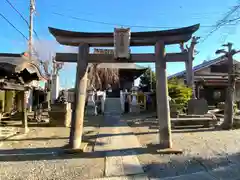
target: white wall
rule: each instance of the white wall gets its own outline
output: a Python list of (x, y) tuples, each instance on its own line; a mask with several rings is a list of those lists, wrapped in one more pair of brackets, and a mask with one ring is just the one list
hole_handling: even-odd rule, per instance
[(134, 86), (139, 86), (140, 82), (140, 78), (137, 78), (134, 82)]

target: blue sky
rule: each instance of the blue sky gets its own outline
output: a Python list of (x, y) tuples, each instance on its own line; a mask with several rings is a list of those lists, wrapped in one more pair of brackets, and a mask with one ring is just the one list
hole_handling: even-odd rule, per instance
[[(71, 16), (94, 21), (107, 22), (115, 24), (124, 24), (134, 26), (157, 26), (159, 30), (169, 28), (174, 28), (192, 25), (198, 23), (202, 25), (200, 29), (195, 35), (199, 36), (203, 39), (213, 28), (205, 26), (215, 25), (217, 21), (221, 19), (230, 9), (230, 8), (238, 3), (236, 0), (203, 0), (199, 1), (187, 0), (171, 0), (167, 1), (155, 0), (150, 0), (146, 1), (140, 0), (124, 0), (118, 1), (108, 0), (96, 1), (90, 0), (86, 1), (72, 0), (65, 1), (63, 0), (36, 0), (36, 13), (34, 19), (34, 28), (41, 40), (37, 41), (35, 36), (36, 48), (40, 53), (43, 59), (49, 58), (50, 54), (60, 50), (69, 51), (74, 51), (74, 48), (60, 47), (55, 41), (48, 31), (48, 26), (78, 31), (88, 31), (93, 32), (100, 31), (113, 31), (114, 26), (98, 23), (92, 23), (59, 16), (53, 13), (60, 13), (66, 16)], [(198, 54), (195, 59), (194, 64), (199, 64), (204, 60), (214, 58), (215, 56), (214, 52), (223, 43), (229, 41), (234, 43), (234, 47), (240, 48), (240, 43), (239, 39), (240, 29), (238, 25), (226, 26), (221, 28), (210, 36), (206, 41), (197, 45)], [(1, 28), (0, 29), (0, 52), (6, 53), (7, 52), (17, 53), (25, 51), (27, 48), (26, 40), (3, 19), (0, 17)], [(28, 30), (25, 23), (4, 0), (1, 0), (0, 12), (5, 16), (23, 33), (28, 37)], [(61, 86), (66, 87), (73, 86), (75, 78), (75, 65), (71, 64), (66, 64), (60, 75), (61, 81)], [(12, 4), (27, 18), (29, 13), (29, 0), (11, 0)], [(184, 63), (169, 63), (167, 66), (169, 75), (184, 69)], [(153, 52), (153, 47), (139, 47), (137, 48), (132, 48), (132, 52)], [(155, 28), (138, 28), (132, 27), (130, 31), (137, 31), (158, 30)], [(175, 52), (179, 51), (178, 46), (167, 47), (167, 52)], [(230, 19), (240, 15), (239, 11), (232, 15)], [(153, 64), (144, 64), (144, 66), (150, 65), (154, 69)]]

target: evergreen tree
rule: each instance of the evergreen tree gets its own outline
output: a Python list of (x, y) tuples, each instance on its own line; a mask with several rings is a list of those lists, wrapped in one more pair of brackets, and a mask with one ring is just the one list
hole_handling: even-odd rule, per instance
[[(169, 95), (174, 103), (178, 105), (179, 109), (183, 109), (186, 105), (188, 101), (191, 97), (191, 89), (187, 87), (182, 79), (173, 78), (170, 80), (168, 80), (168, 89)], [(141, 89), (143, 89), (147, 91), (150, 91), (151, 87), (151, 81), (152, 83), (152, 89), (155, 90), (156, 90), (156, 74), (149, 68), (140, 78), (140, 85)]]
[(145, 72), (140, 78), (140, 87), (143, 89), (147, 89), (145, 90), (150, 91), (152, 87), (152, 90), (155, 90), (156, 88), (156, 76), (155, 72), (152, 71), (151, 68), (148, 68)]
[(179, 109), (184, 109), (182, 108), (186, 107), (188, 101), (191, 97), (191, 88), (188, 88), (181, 79), (178, 79), (174, 78), (168, 81), (168, 89), (169, 95), (174, 103), (175, 104), (177, 104)]

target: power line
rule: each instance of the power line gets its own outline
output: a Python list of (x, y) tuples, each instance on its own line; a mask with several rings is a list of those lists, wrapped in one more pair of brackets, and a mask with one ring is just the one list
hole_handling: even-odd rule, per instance
[[(9, 24), (19, 33), (25, 38), (28, 43), (29, 40), (21, 31), (8, 20), (1, 12), (0, 15), (8, 24)], [(34, 49), (32, 50), (36, 53), (38, 52)]]
[[(131, 25), (122, 24), (108, 23), (110, 22), (99, 21), (91, 20), (87, 19), (74, 16), (70, 16), (62, 14), (57, 12), (53, 12), (53, 14), (64, 17), (76, 20), (85, 21), (85, 22), (94, 23), (107, 25), (114, 26), (118, 26), (133, 27), (137, 27), (135, 26), (129, 26)], [(138, 27), (144, 27), (144, 28), (147, 26), (137, 26)], [(160, 28), (158, 27), (148, 27), (151, 28)], [(163, 27), (161, 28), (165, 28), (167, 27)]]
[[(15, 7), (9, 0), (5, 0), (11, 7), (21, 18), (27, 25), (29, 28), (30, 25), (26, 19), (22, 14), (22, 13), (18, 11)], [(38, 40), (40, 39), (36, 31), (34, 29), (33, 31)]]
[[(153, 28), (157, 29), (164, 28), (178, 28), (180, 27), (172, 26), (151, 26), (137, 25), (121, 24), (107, 22), (103, 21), (99, 21), (91, 20), (79, 17), (66, 15), (58, 12), (52, 12), (52, 14), (60, 16), (67, 18), (76, 20), (83, 21), (91, 23), (101, 24), (105, 25), (116, 26), (131, 27), (140, 28)], [(207, 28), (214, 27), (213, 25), (207, 26), (209, 25), (201, 25), (201, 27)], [(233, 24), (227, 24), (230, 25), (235, 25)]]
[(228, 29), (228, 32), (226, 34), (222, 33), (222, 35), (221, 40), (224, 44), (226, 40), (229, 35), (235, 33), (237, 26), (239, 23), (240, 17), (237, 18), (229, 20), (231, 22), (236, 22), (234, 24), (236, 25), (232, 27), (234, 28), (232, 28)]
[(7, 22), (9, 23), (7, 24), (9, 24), (19, 33), (28, 41), (28, 38), (16, 27), (1, 13), (0, 12), (0, 16)]
[(240, 17), (237, 17), (237, 18), (229, 20), (228, 22), (234, 22), (240, 20)]
[[(228, 18), (240, 8), (240, 5), (236, 5), (238, 6), (234, 6), (221, 20), (220, 19), (214, 27), (213, 25), (214, 29), (209, 32), (203, 39), (200, 43), (202, 43), (206, 41), (210, 36), (220, 28), (223, 26), (227, 25), (229, 23), (240, 20), (240, 17), (233, 19), (227, 20)], [(236, 25), (235, 23), (234, 25)]]
[(233, 10), (230, 10), (224, 18), (217, 23), (217, 25), (218, 25), (225, 22), (230, 16), (240, 8), (240, 5), (236, 5), (238, 6), (235, 6), (231, 9)]
[[(207, 12), (195, 12), (191, 13), (187, 12), (186, 14), (183, 14), (183, 12), (181, 12), (181, 15), (184, 15), (188, 16), (188, 18), (193, 18), (194, 15), (199, 15), (199, 17), (194, 17), (194, 19), (197, 18), (201, 18), (201, 20), (204, 14), (207, 17), (205, 18), (209, 18), (209, 15), (212, 15), (210, 16), (221, 13), (223, 12), (219, 11), (209, 11)], [(80, 14), (93, 16), (97, 16), (99, 13), (96, 14), (96, 13), (84, 11), (80, 11), (70, 7), (70, 9), (68, 6), (63, 8), (64, 11), (68, 11), (72, 13), (74, 11)], [(51, 3), (50, 5), (49, 1), (45, 1), (47, 6), (50, 7), (54, 7), (52, 8), (56, 7), (59, 11), (59, 9), (63, 7), (58, 3), (58, 4), (53, 4)], [(166, 13), (167, 12), (160, 12), (159, 14), (159, 12), (155, 15), (164, 15), (165, 17)], [(45, 0), (41, 0), (43, 1)], [(186, 12), (185, 10), (184, 12)]]
[(23, 16), (14, 6), (9, 0), (5, 0), (12, 8), (13, 9), (17, 12), (17, 13), (25, 22), (29, 27), (29, 23), (28, 22)]

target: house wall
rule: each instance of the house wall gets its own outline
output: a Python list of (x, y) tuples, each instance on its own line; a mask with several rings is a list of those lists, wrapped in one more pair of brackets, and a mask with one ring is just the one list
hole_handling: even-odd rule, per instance
[[(221, 84), (223, 85), (208, 85), (203, 87), (205, 88), (201, 90), (200, 89), (198, 94), (198, 92), (196, 93), (200, 96), (197, 98), (203, 98), (207, 100), (209, 105), (215, 105), (217, 103), (221, 102), (225, 102), (226, 98), (227, 85), (225, 84), (226, 85)], [(240, 82), (238, 82), (237, 84), (236, 82), (234, 97), (234, 102), (240, 102)], [(214, 97), (214, 92), (221, 92), (221, 97), (220, 97), (216, 99)]]
[[(210, 66), (206, 68), (205, 68), (194, 73), (196, 75), (200, 75), (198, 74), (205, 75), (212, 75), (210, 74), (219, 75), (227, 75), (227, 73), (224, 73), (224, 70), (223, 73), (211, 72), (211, 66)], [(216, 65), (215, 63), (214, 65)]]
[(240, 100), (240, 83), (236, 83), (235, 89), (234, 100), (235, 101), (239, 102)]
[[(220, 102), (224, 102), (225, 101), (226, 93), (226, 86), (221, 85), (217, 85), (211, 86), (213, 85), (206, 85), (208, 86), (203, 86), (203, 89), (200, 89), (199, 96), (199, 98), (203, 98), (207, 100), (209, 106), (210, 105), (215, 105)], [(216, 91), (217, 93), (221, 93), (219, 95), (219, 97), (216, 97), (215, 95)]]
[[(224, 66), (220, 68), (224, 68), (222, 72), (222, 73), (211, 72), (211, 68), (212, 64), (211, 66), (204, 68), (194, 73), (194, 74), (198, 75), (199, 74), (205, 74), (207, 75), (212, 74), (217, 75), (217, 74), (221, 75), (223, 74), (227, 74), (226, 71), (228, 69), (226, 69), (228, 65), (227, 66), (227, 61), (224, 61), (214, 64), (213, 65), (222, 65)], [(237, 64), (239, 67), (239, 63), (238, 61), (234, 61), (234, 64)]]
[[(208, 67), (196, 72), (195, 73), (196, 76), (200, 74), (203, 75), (212, 75), (210, 74), (219, 75), (223, 75), (227, 76), (229, 74), (225, 73), (212, 73), (211, 71), (211, 67), (212, 66)], [(235, 86), (234, 101), (240, 101), (240, 82), (239, 82), (238, 83), (237, 82)], [(226, 82), (225, 86), (222, 87), (225, 88), (225, 91), (227, 87), (227, 83)], [(219, 64), (223, 64), (227, 62), (220, 62), (222, 63), (217, 63)], [(234, 64), (238, 63), (236, 61), (235, 60)]]
[(5, 102), (5, 91), (4, 90), (0, 90), (0, 104), (1, 102), (0, 106), (1, 110), (0, 108), (0, 112), (4, 112)]
[(211, 67), (207, 68), (201, 70), (194, 73), (195, 75), (202, 74), (211, 74), (210, 68)]
[[(203, 83), (202, 85), (206, 84), (205, 85), (207, 89), (198, 89), (198, 83), (196, 83), (196, 93), (198, 98), (205, 98), (209, 103), (214, 104), (218, 102), (216, 101), (225, 101), (226, 97), (227, 79), (228, 72), (227, 74), (227, 66), (226, 61), (221, 61), (221, 62), (213, 64), (208, 67), (199, 65), (196, 69), (200, 69), (200, 70), (194, 72), (195, 80), (196, 81), (200, 80), (201, 82), (203, 79), (210, 83), (207, 84)], [(236, 102), (240, 102), (240, 81), (238, 82), (237, 82), (235, 86), (234, 101)], [(221, 91), (221, 98), (215, 101), (213, 97), (214, 92), (216, 92), (217, 91)], [(215, 67), (214, 69), (218, 71), (215, 72), (211, 72), (211, 69), (212, 65), (220, 65), (220, 64), (224, 66), (219, 67)], [(177, 77), (180, 79), (183, 78), (185, 79), (186, 74)], [(240, 65), (239, 61), (234, 60), (234, 64)], [(208, 80), (208, 79), (212, 81), (216, 79), (217, 80), (214, 84), (209, 81)], [(201, 69), (199, 68), (199, 67), (205, 67)], [(203, 76), (206, 75), (206, 78)]]

